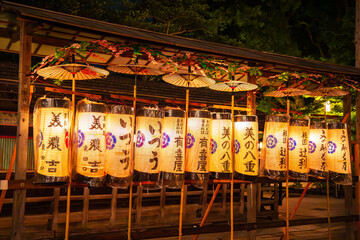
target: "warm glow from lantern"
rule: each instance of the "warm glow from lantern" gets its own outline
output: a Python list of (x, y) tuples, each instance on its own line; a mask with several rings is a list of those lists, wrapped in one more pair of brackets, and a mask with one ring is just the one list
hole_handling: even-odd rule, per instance
[[(34, 114), (34, 133), (35, 165), (36, 165), (35, 169), (37, 173), (50, 177), (65, 177), (69, 176), (68, 145), (69, 112), (70, 101), (68, 100), (39, 98), (36, 104)], [(48, 99), (48, 103), (52, 103), (52, 101), (63, 101), (68, 107), (52, 107), (44, 106), (39, 102), (45, 101), (46, 103)]]
[[(259, 156), (258, 149), (258, 125), (257, 118), (255, 116), (256, 121), (247, 121), (241, 117), (246, 118), (246, 116), (236, 116), (236, 118), (241, 118), (235, 122), (235, 140), (234, 144), (235, 160), (235, 164), (234, 168), (236, 172), (245, 175), (257, 176), (258, 174), (259, 165), (258, 156)], [(248, 117), (253, 117), (252, 115)]]
[[(184, 117), (164, 117), (163, 120), (162, 136), (161, 143), (160, 157), (162, 160), (160, 166), (160, 170), (164, 172), (174, 173), (181, 174), (185, 171), (184, 167), (185, 163), (184, 159), (185, 139), (184, 141), (185, 121)], [(181, 111), (185, 117), (185, 112), (181, 110), (177, 109), (174, 111)]]
[(327, 162), (327, 136), (328, 130), (325, 128), (313, 128), (313, 126), (311, 126), (309, 134), (309, 145), (308, 149), (309, 153), (308, 158), (308, 164), (310, 169), (318, 171), (328, 171)]
[(107, 120), (106, 125), (107, 129), (106, 138), (106, 155), (105, 172), (110, 175), (114, 177), (123, 178), (130, 176), (132, 172), (132, 168), (133, 164), (131, 151), (132, 137), (132, 115), (128, 114), (109, 113), (107, 116)]
[[(210, 158), (210, 172), (228, 173), (232, 173), (231, 146), (231, 140), (232, 124), (231, 119), (212, 119), (211, 127)], [(228, 117), (231, 118), (231, 116), (229, 113)]]
[(336, 123), (334, 124), (343, 125), (338, 127), (338, 129), (331, 129), (329, 124), (328, 135), (328, 150), (327, 159), (328, 167), (330, 171), (342, 174), (347, 174), (351, 173), (350, 152), (349, 145), (348, 132), (347, 134), (346, 124)]
[[(77, 133), (73, 132), (77, 135), (77, 145), (76, 170), (78, 173), (87, 177), (103, 177), (105, 173), (104, 167), (105, 163), (106, 143), (105, 139), (106, 127), (106, 116), (105, 105), (84, 100), (78, 103), (76, 119), (77, 127)], [(105, 111), (99, 112), (91, 111), (94, 107)], [(79, 108), (81, 109), (85, 108), (88, 112), (82, 111), (80, 113)]]
[[(266, 117), (270, 119), (265, 122), (264, 135), (264, 143), (262, 151), (264, 151), (263, 155), (265, 162), (265, 169), (269, 170), (278, 171), (286, 171), (287, 161), (287, 148), (288, 126), (288, 122), (284, 122), (274, 121), (279, 117), (270, 115)], [(284, 121), (287, 118), (282, 117)]]
[(210, 144), (211, 118), (189, 117), (188, 120), (188, 129), (186, 147), (188, 148), (187, 153), (186, 172), (202, 173), (209, 173)]
[(292, 125), (292, 121), (295, 124), (300, 121), (303, 122), (309, 122), (305, 120), (291, 120), (291, 123), (289, 127), (289, 170), (299, 173), (308, 173), (308, 148), (309, 130), (309, 126), (296, 126)]
[(326, 112), (330, 112), (331, 110), (331, 105), (330, 101), (326, 101), (325, 104), (325, 106)]
[(140, 172), (151, 173), (160, 173), (160, 163), (161, 159), (160, 156), (161, 136), (162, 122), (162, 118), (149, 117), (143, 116), (137, 116), (136, 119), (136, 139), (135, 150), (134, 169)]

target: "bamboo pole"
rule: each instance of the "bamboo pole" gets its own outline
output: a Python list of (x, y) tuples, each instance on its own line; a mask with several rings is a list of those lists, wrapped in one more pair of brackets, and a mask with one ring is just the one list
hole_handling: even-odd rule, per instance
[[(72, 160), (72, 156), (71, 151), (72, 153), (72, 147), (73, 147), (71, 143), (73, 138), (73, 134), (75, 121), (74, 122), (75, 116), (75, 77), (73, 73), (72, 75), (72, 107), (71, 112), (72, 110), (71, 120), (70, 133), (69, 140), (70, 160)], [(67, 191), (67, 197), (66, 216), (65, 236), (65, 240), (68, 240), (69, 238), (69, 226), (70, 218), (71, 190), (71, 174), (70, 173)], [(71, 173), (71, 166), (72, 161), (70, 161), (69, 166), (69, 168), (70, 172)]]
[[(183, 239), (182, 238), (182, 234), (183, 218), (184, 198), (184, 181), (183, 181), (181, 189), (180, 204), (179, 226), (179, 240)], [(185, 120), (185, 124), (184, 139), (185, 143), (184, 158), (184, 162), (186, 162), (186, 155), (187, 149), (186, 144), (188, 119), (189, 103), (189, 86), (186, 90), (186, 101)], [(185, 168), (185, 163), (184, 166)]]
[[(131, 238), (131, 233), (132, 215), (132, 204), (133, 186), (133, 180), (131, 180), (130, 183), (129, 202), (128, 222), (128, 240), (132, 239)], [(133, 99), (133, 108), (132, 127), (132, 134), (134, 137), (135, 126), (136, 108), (136, 102), (137, 90), (136, 81), (137, 75), (135, 75), (135, 81)], [(134, 159), (134, 144), (132, 141), (131, 146), (132, 150), (131, 148), (132, 159)]]
[[(217, 184), (217, 186), (211, 200), (209, 204), (202, 220), (200, 224), (200, 227), (203, 227), (210, 211), (213, 204), (219, 191), (221, 184)], [(194, 234), (193, 240), (197, 240), (199, 235), (200, 234), (196, 234), (195, 236)]]
[[(286, 153), (287, 157), (286, 172), (286, 240), (287, 240), (291, 239), (289, 237), (289, 152), (288, 154), (289, 149), (288, 144), (289, 146), (289, 141), (287, 141), (287, 148)], [(287, 98), (287, 115), (289, 118), (290, 121), (290, 101), (288, 97)]]
[(233, 144), (234, 140), (234, 93), (232, 94), (231, 113), (232, 130), (231, 133), (231, 161), (232, 165), (231, 184), (231, 190), (230, 194), (231, 194), (230, 198), (231, 202), (231, 240), (235, 239), (234, 238), (234, 202), (233, 198), (234, 186), (234, 142)]
[[(331, 229), (330, 212), (330, 204), (329, 187), (329, 183), (330, 185), (329, 178), (331, 176), (328, 176), (327, 179), (327, 211), (328, 227), (328, 239), (330, 240), (331, 238)], [(325, 124), (327, 120), (326, 105), (326, 98), (325, 96), (324, 109), (324, 118)]]

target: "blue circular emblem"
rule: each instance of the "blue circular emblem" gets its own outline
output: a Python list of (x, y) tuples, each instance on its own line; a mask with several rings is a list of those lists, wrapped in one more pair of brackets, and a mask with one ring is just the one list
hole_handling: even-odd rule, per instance
[(43, 134), (41, 130), (40, 131), (40, 132), (37, 136), (36, 140), (38, 144), (39, 147), (41, 147), (43, 139)]
[(194, 136), (190, 133), (187, 133), (187, 137), (186, 146), (187, 148), (191, 148), (194, 144), (195, 140)]
[(266, 147), (269, 148), (274, 148), (276, 145), (277, 144), (277, 140), (275, 136), (271, 135), (269, 135), (266, 139)]
[(169, 135), (164, 132), (162, 136), (162, 141), (161, 146), (162, 148), (166, 148), (169, 144), (170, 143), (170, 139)]
[(79, 148), (82, 147), (83, 143), (84, 143), (85, 137), (84, 133), (80, 130), (78, 130), (78, 146)]
[(145, 136), (139, 129), (137, 133), (136, 146), (137, 148), (141, 148), (144, 144), (145, 140)]
[(289, 149), (290, 151), (294, 150), (297, 144), (295, 140), (296, 139), (290, 138), (289, 139)]
[(317, 146), (316, 145), (313, 141), (309, 141), (309, 153), (314, 153), (315, 151)]
[(106, 149), (111, 150), (115, 147), (116, 141), (116, 137), (110, 132), (109, 131), (106, 135)]
[(240, 144), (238, 140), (235, 140), (234, 145), (235, 154), (238, 154), (240, 150)]
[(216, 152), (217, 148), (217, 142), (213, 139), (211, 139), (211, 154), (214, 154)]
[(328, 144), (328, 153), (331, 154), (335, 152), (337, 147), (335, 143), (331, 141), (329, 141)]

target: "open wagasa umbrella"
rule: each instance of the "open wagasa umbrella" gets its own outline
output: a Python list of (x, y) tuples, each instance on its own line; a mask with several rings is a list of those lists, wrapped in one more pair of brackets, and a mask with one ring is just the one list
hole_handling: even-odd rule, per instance
[[(233, 145), (234, 137), (234, 92), (245, 91), (251, 91), (257, 89), (258, 87), (257, 85), (241, 81), (236, 81), (230, 80), (232, 81), (221, 82), (210, 86), (209, 88), (213, 90), (227, 92), (232, 92), (231, 109), (232, 130), (231, 135), (231, 146), (233, 149), (234, 143)], [(232, 148), (231, 153), (232, 170), (231, 179), (231, 198), (230, 196), (231, 202), (231, 239), (233, 239), (234, 226), (233, 218), (234, 220), (233, 213), (233, 200), (234, 178), (234, 159), (233, 150)]]
[[(37, 74), (45, 79), (72, 80), (72, 122), (70, 132), (70, 140), (73, 135), (73, 131), (75, 107), (75, 82), (79, 80), (101, 79), (108, 76), (109, 72), (103, 69), (102, 69), (87, 65), (74, 63), (69, 63), (71, 64), (66, 64), (47, 67), (41, 69), (37, 71)], [(68, 239), (69, 233), (70, 211), (70, 206), (71, 184), (71, 177), (68, 185), (67, 194), (66, 224), (65, 239)]]

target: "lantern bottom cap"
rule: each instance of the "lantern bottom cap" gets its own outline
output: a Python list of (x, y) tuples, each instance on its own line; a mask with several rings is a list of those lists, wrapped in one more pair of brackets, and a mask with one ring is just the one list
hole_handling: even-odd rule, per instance
[(185, 174), (183, 173), (175, 173), (165, 172), (161, 172), (161, 177), (160, 175), (161, 183), (162, 187), (165, 187), (171, 189), (181, 189), (182, 186), (184, 182), (185, 176)]
[(223, 180), (231, 180), (232, 176), (232, 174), (231, 173), (215, 172), (210, 172), (210, 179)]
[(290, 178), (302, 181), (308, 181), (308, 173), (303, 173), (290, 170), (289, 171), (289, 178)]
[(135, 170), (134, 171), (134, 181), (135, 181), (139, 182), (139, 186), (140, 185), (144, 188), (142, 189), (151, 190), (161, 189), (160, 182), (160, 173), (150, 173), (142, 172)]
[(54, 184), (58, 183), (60, 184), (69, 182), (69, 176), (58, 176), (60, 177), (48, 176), (44, 175), (37, 172), (35, 172), (35, 179), (34, 183), (54, 183)]
[(334, 181), (335, 183), (343, 185), (351, 185), (352, 183), (352, 177), (351, 173), (347, 174), (341, 173), (330, 171), (329, 170), (329, 175), (330, 179)]
[(199, 173), (189, 172), (185, 172), (185, 177), (186, 183), (188, 183), (197, 188), (202, 189), (205, 187), (207, 187), (207, 185), (209, 177), (209, 173)]
[(106, 185), (110, 187), (114, 187), (122, 189), (127, 189), (129, 186), (131, 182), (132, 178), (132, 174), (127, 177), (121, 177), (123, 178), (117, 177), (115, 177), (108, 174), (106, 177)]
[(103, 187), (105, 183), (105, 176), (101, 177), (91, 177), (85, 176), (76, 172), (73, 175), (72, 179), (76, 182), (82, 183), (87, 185), (90, 187)]
[(310, 177), (314, 177), (318, 179), (327, 179), (329, 175), (329, 172), (327, 171), (322, 171), (313, 169), (309, 169), (309, 177), (312, 176)]
[(251, 181), (256, 181), (258, 177), (257, 175), (248, 175), (239, 173), (235, 171), (234, 174), (234, 179), (240, 180)]
[(280, 181), (285, 181), (286, 179), (286, 170), (281, 171), (277, 170), (275, 170), (265, 169), (265, 173), (268, 178)]

